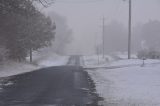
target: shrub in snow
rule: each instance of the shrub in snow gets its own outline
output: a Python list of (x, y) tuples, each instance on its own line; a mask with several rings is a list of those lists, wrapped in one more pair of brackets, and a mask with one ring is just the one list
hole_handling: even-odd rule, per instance
[(140, 50), (142, 51), (139, 51), (137, 55), (139, 59), (145, 59), (143, 58), (154, 59), (160, 59), (160, 52), (156, 50), (147, 50), (149, 51), (145, 50)]
[(160, 52), (158, 51), (153, 50), (155, 51), (149, 51), (148, 56), (148, 58), (153, 59), (160, 59)]
[(143, 59), (148, 57), (148, 51), (142, 50), (138, 52), (137, 56), (139, 59)]

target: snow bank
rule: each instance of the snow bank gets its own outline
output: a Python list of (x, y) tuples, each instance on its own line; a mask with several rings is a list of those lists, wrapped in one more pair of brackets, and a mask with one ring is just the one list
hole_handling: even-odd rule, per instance
[[(98, 56), (97, 55), (87, 56), (83, 56), (83, 59), (85, 63), (84, 66), (84, 68), (97, 68), (112, 67), (116, 66), (116, 67), (120, 66), (118, 67), (133, 66), (141, 66), (143, 64), (143, 60), (138, 59), (137, 60), (136, 55), (132, 55), (132, 59), (128, 60), (127, 57), (127, 55), (123, 54), (115, 54), (111, 55), (106, 55), (105, 54), (104, 59), (102, 55)], [(146, 61), (145, 59), (145, 64), (155, 64), (160, 63), (160, 60), (152, 59), (147, 59)]]
[(29, 62), (29, 56), (27, 59), (28, 62), (21, 62), (7, 61), (0, 64), (0, 77), (5, 77), (19, 74), (32, 71), (37, 69), (53, 66), (57, 66), (66, 65), (68, 61), (69, 56), (62, 56), (58, 55), (53, 52), (48, 52), (44, 50), (41, 51), (33, 53), (33, 62), (31, 65)]
[[(96, 83), (96, 87), (97, 91), (105, 100), (100, 103), (104, 105), (105, 106), (160, 106), (160, 67), (159, 60), (147, 60), (146, 63), (149, 63), (144, 67), (137, 66), (131, 67), (120, 68), (112, 69), (106, 69), (88, 70), (88, 71), (90, 75)], [(141, 65), (142, 61), (135, 59), (131, 59), (133, 60), (123, 60), (112, 62), (114, 63), (110, 65), (123, 65), (137, 63)]]
[[(28, 62), (21, 62), (7, 61), (0, 63), (0, 77), (6, 77), (15, 75), (24, 73), (29, 72), (42, 68), (53, 66), (57, 66), (66, 65), (68, 61), (69, 56), (60, 56), (56, 54), (51, 52), (51, 53), (38, 52), (33, 54), (33, 64), (31, 64)], [(0, 90), (0, 91), (4, 90), (1, 88), (2, 84), (4, 86), (9, 86), (7, 85), (12, 84), (11, 82), (3, 83), (5, 79), (0, 79)], [(26, 59), (29, 61), (29, 58)]]
[(57, 66), (66, 65), (66, 64), (68, 61), (68, 56), (57, 56), (55, 57), (45, 58), (41, 59), (37, 59), (37, 61), (34, 61), (33, 64), (31, 64), (28, 62), (21, 62), (21, 63), (19, 62), (7, 61), (0, 64), (0, 77), (5, 77), (19, 74), (27, 72), (33, 71), (37, 69), (43, 68), (51, 66)]
[(70, 56), (52, 56), (48, 57), (44, 58), (46, 59), (42, 58), (44, 59), (39, 59), (33, 62), (39, 66), (44, 67), (55, 66), (59, 66), (66, 65), (68, 61), (69, 57)]
[[(104, 57), (101, 55), (97, 56), (99, 55), (93, 55), (83, 56), (83, 61), (84, 59), (85, 63), (84, 67), (87, 68), (93, 68), (102, 67), (106, 67), (110, 66), (111, 63), (119, 60), (126, 60), (127, 59), (127, 55), (125, 54), (119, 53), (115, 53), (110, 55), (105, 55)], [(133, 54), (132, 56), (134, 56)]]
[[(117, 52), (112, 54), (111, 55), (111, 56), (116, 57), (119, 59), (127, 59), (128, 57), (128, 53), (126, 52), (122, 53), (124, 52)], [(131, 54), (131, 58), (133, 59), (137, 59), (137, 55), (135, 54)]]
[(102, 55), (99, 56), (95, 55), (91, 55), (89, 56), (83, 56), (84, 63), (85, 61), (84, 67), (88, 68), (101, 67), (108, 66), (109, 62), (110, 61), (114, 59), (110, 56), (106, 55), (105, 55), (104, 59)]
[[(125, 66), (130, 65), (139, 65), (139, 66), (143, 64), (143, 61), (144, 60), (136, 59), (132, 59), (128, 60), (119, 60), (110, 62), (110, 66), (122, 66), (127, 65)], [(149, 64), (156, 64), (160, 63), (160, 60), (155, 60), (157, 59), (153, 60), (155, 59), (148, 59), (144, 61), (144, 63), (148, 65)]]
[(20, 63), (11, 61), (7, 61), (0, 64), (0, 77), (5, 77), (14, 75), (23, 73), (35, 70), (39, 68), (41, 68), (35, 65), (32, 65), (26, 62), (22, 62)]
[[(34, 65), (32, 65), (26, 62), (22, 62), (20, 63), (12, 61), (8, 61), (4, 62), (0, 64), (0, 78), (3, 77), (7, 77), (15, 75), (24, 73), (33, 71), (34, 70), (38, 69), (41, 67)], [(4, 79), (0, 79), (0, 92), (3, 91), (2, 86), (8, 86), (13, 84), (14, 83), (6, 80), (8, 79), (2, 78)]]
[[(66, 65), (68, 61), (69, 57), (70, 56), (66, 56), (58, 55), (50, 50), (52, 48), (47, 48), (43, 49), (33, 53), (33, 63), (39, 66), (44, 67), (55, 66), (59, 66)], [(29, 57), (28, 60), (29, 62)]]

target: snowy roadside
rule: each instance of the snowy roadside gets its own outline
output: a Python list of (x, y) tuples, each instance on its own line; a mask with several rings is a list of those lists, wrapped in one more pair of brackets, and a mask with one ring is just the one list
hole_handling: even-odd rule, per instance
[(1, 62), (0, 65), (0, 77), (6, 77), (15, 75), (24, 73), (36, 70), (42, 68), (53, 66), (59, 66), (66, 65), (68, 61), (69, 57), (70, 56), (61, 56), (53, 53), (52, 55), (46, 54), (45, 55), (39, 54), (40, 55), (36, 54), (34, 57), (32, 64), (30, 64), (30, 63), (26, 61), (27, 62), (19, 62), (9, 61)]
[(40, 58), (32, 62), (36, 65), (37, 65), (42, 68), (46, 67), (55, 66), (59, 66), (66, 65), (69, 59), (69, 56), (64, 56), (55, 55), (47, 57), (43, 58)]
[[(91, 56), (83, 56), (83, 60), (85, 61), (84, 68), (103, 68), (107, 67), (105, 68), (114, 67), (120, 67), (135, 66), (141, 66), (143, 64), (143, 60), (142, 60), (135, 58), (135, 55), (133, 59), (128, 60), (127, 61), (126, 56), (122, 55), (122, 57), (120, 56), (115, 56), (105, 55), (104, 59), (102, 56), (99, 56), (93, 55)], [(160, 64), (160, 60), (148, 59), (146, 61), (145, 59), (145, 64), (148, 65)]]
[(110, 56), (105, 56), (105, 58), (101, 57), (103, 56), (90, 55), (88, 56), (84, 56), (82, 57), (84, 62), (85, 62), (83, 65), (84, 68), (88, 68), (101, 67), (105, 67), (109, 65), (109, 61), (113, 60), (114, 59)]
[(41, 68), (35, 65), (30, 64), (26, 62), (22, 62), (20, 63), (12, 61), (7, 61), (0, 64), (0, 77), (6, 77), (14, 75), (23, 73), (35, 70), (39, 68)]
[(11, 76), (20, 74), (32, 71), (37, 69), (40, 68), (40, 67), (30, 64), (26, 62), (22, 62), (20, 63), (12, 61), (4, 61), (6, 62), (1, 62), (0, 65), (0, 92), (4, 90), (2, 89), (4, 86), (8, 86), (14, 84), (11, 82), (9, 82), (7, 77), (10, 77)]
[(19, 62), (9, 61), (1, 62), (0, 65), (0, 92), (3, 91), (3, 86), (8, 86), (13, 84), (12, 82), (8, 82), (7, 76), (8, 77), (16, 75), (25, 73), (29, 72), (42, 68), (53, 66), (59, 66), (66, 65), (68, 61), (69, 57), (70, 56), (61, 56), (53, 54), (51, 55), (40, 55), (34, 56), (37, 58), (34, 58), (33, 63), (33, 64), (28, 63), (30, 62)]
[[(102, 69), (102, 68), (91, 70), (87, 70), (87, 71), (96, 84), (96, 88), (97, 92), (100, 96), (104, 98), (104, 101), (101, 102), (102, 105), (107, 106), (160, 106), (160, 79), (160, 60), (146, 60), (147, 64), (143, 67), (141, 67), (142, 61), (137, 59), (132, 59), (130, 60), (124, 59), (120, 60), (118, 60), (109, 62), (109, 61), (104, 64), (107, 66), (112, 66), (132, 64), (139, 64), (138, 66), (110, 69)], [(85, 61), (87, 60), (86, 58), (88, 57), (84, 57), (84, 61), (86, 67), (89, 63), (89, 61)], [(90, 64), (94, 64), (92, 63), (90, 63)]]

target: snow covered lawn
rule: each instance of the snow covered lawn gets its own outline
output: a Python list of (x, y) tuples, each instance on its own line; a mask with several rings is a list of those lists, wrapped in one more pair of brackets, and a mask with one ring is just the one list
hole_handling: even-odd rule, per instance
[[(141, 65), (130, 67), (112, 69), (108, 69), (102, 68), (94, 70), (87, 70), (95, 82), (97, 91), (100, 95), (102, 97), (104, 97), (104, 101), (100, 102), (105, 106), (160, 106), (160, 63), (159, 65), (160, 60), (147, 60), (146, 63), (149, 63), (143, 67), (139, 66)], [(136, 64), (140, 64), (143, 62), (140, 60), (134, 59), (132, 60), (122, 60), (111, 62), (109, 66), (119, 65)]]

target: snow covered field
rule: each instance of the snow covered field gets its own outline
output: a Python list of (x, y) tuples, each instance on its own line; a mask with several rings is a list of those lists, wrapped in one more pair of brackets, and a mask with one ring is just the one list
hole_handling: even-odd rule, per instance
[[(160, 60), (146, 60), (147, 64), (143, 67), (141, 67), (142, 61), (143, 60), (133, 59), (129, 60), (125, 59), (113, 61), (113, 58), (112, 61), (105, 62), (107, 67), (113, 66), (126, 65), (126, 67), (112, 69), (102, 68), (91, 70), (87, 70), (96, 84), (96, 88), (101, 97), (104, 97), (104, 101), (100, 102), (105, 106), (160, 106)], [(87, 57), (84, 57), (85, 62), (88, 67), (90, 66), (87, 60), (92, 57), (85, 58)], [(127, 65), (131, 65), (132, 64), (138, 64), (136, 65), (131, 67), (127, 67)], [(104, 62), (103, 65), (104, 67)]]

